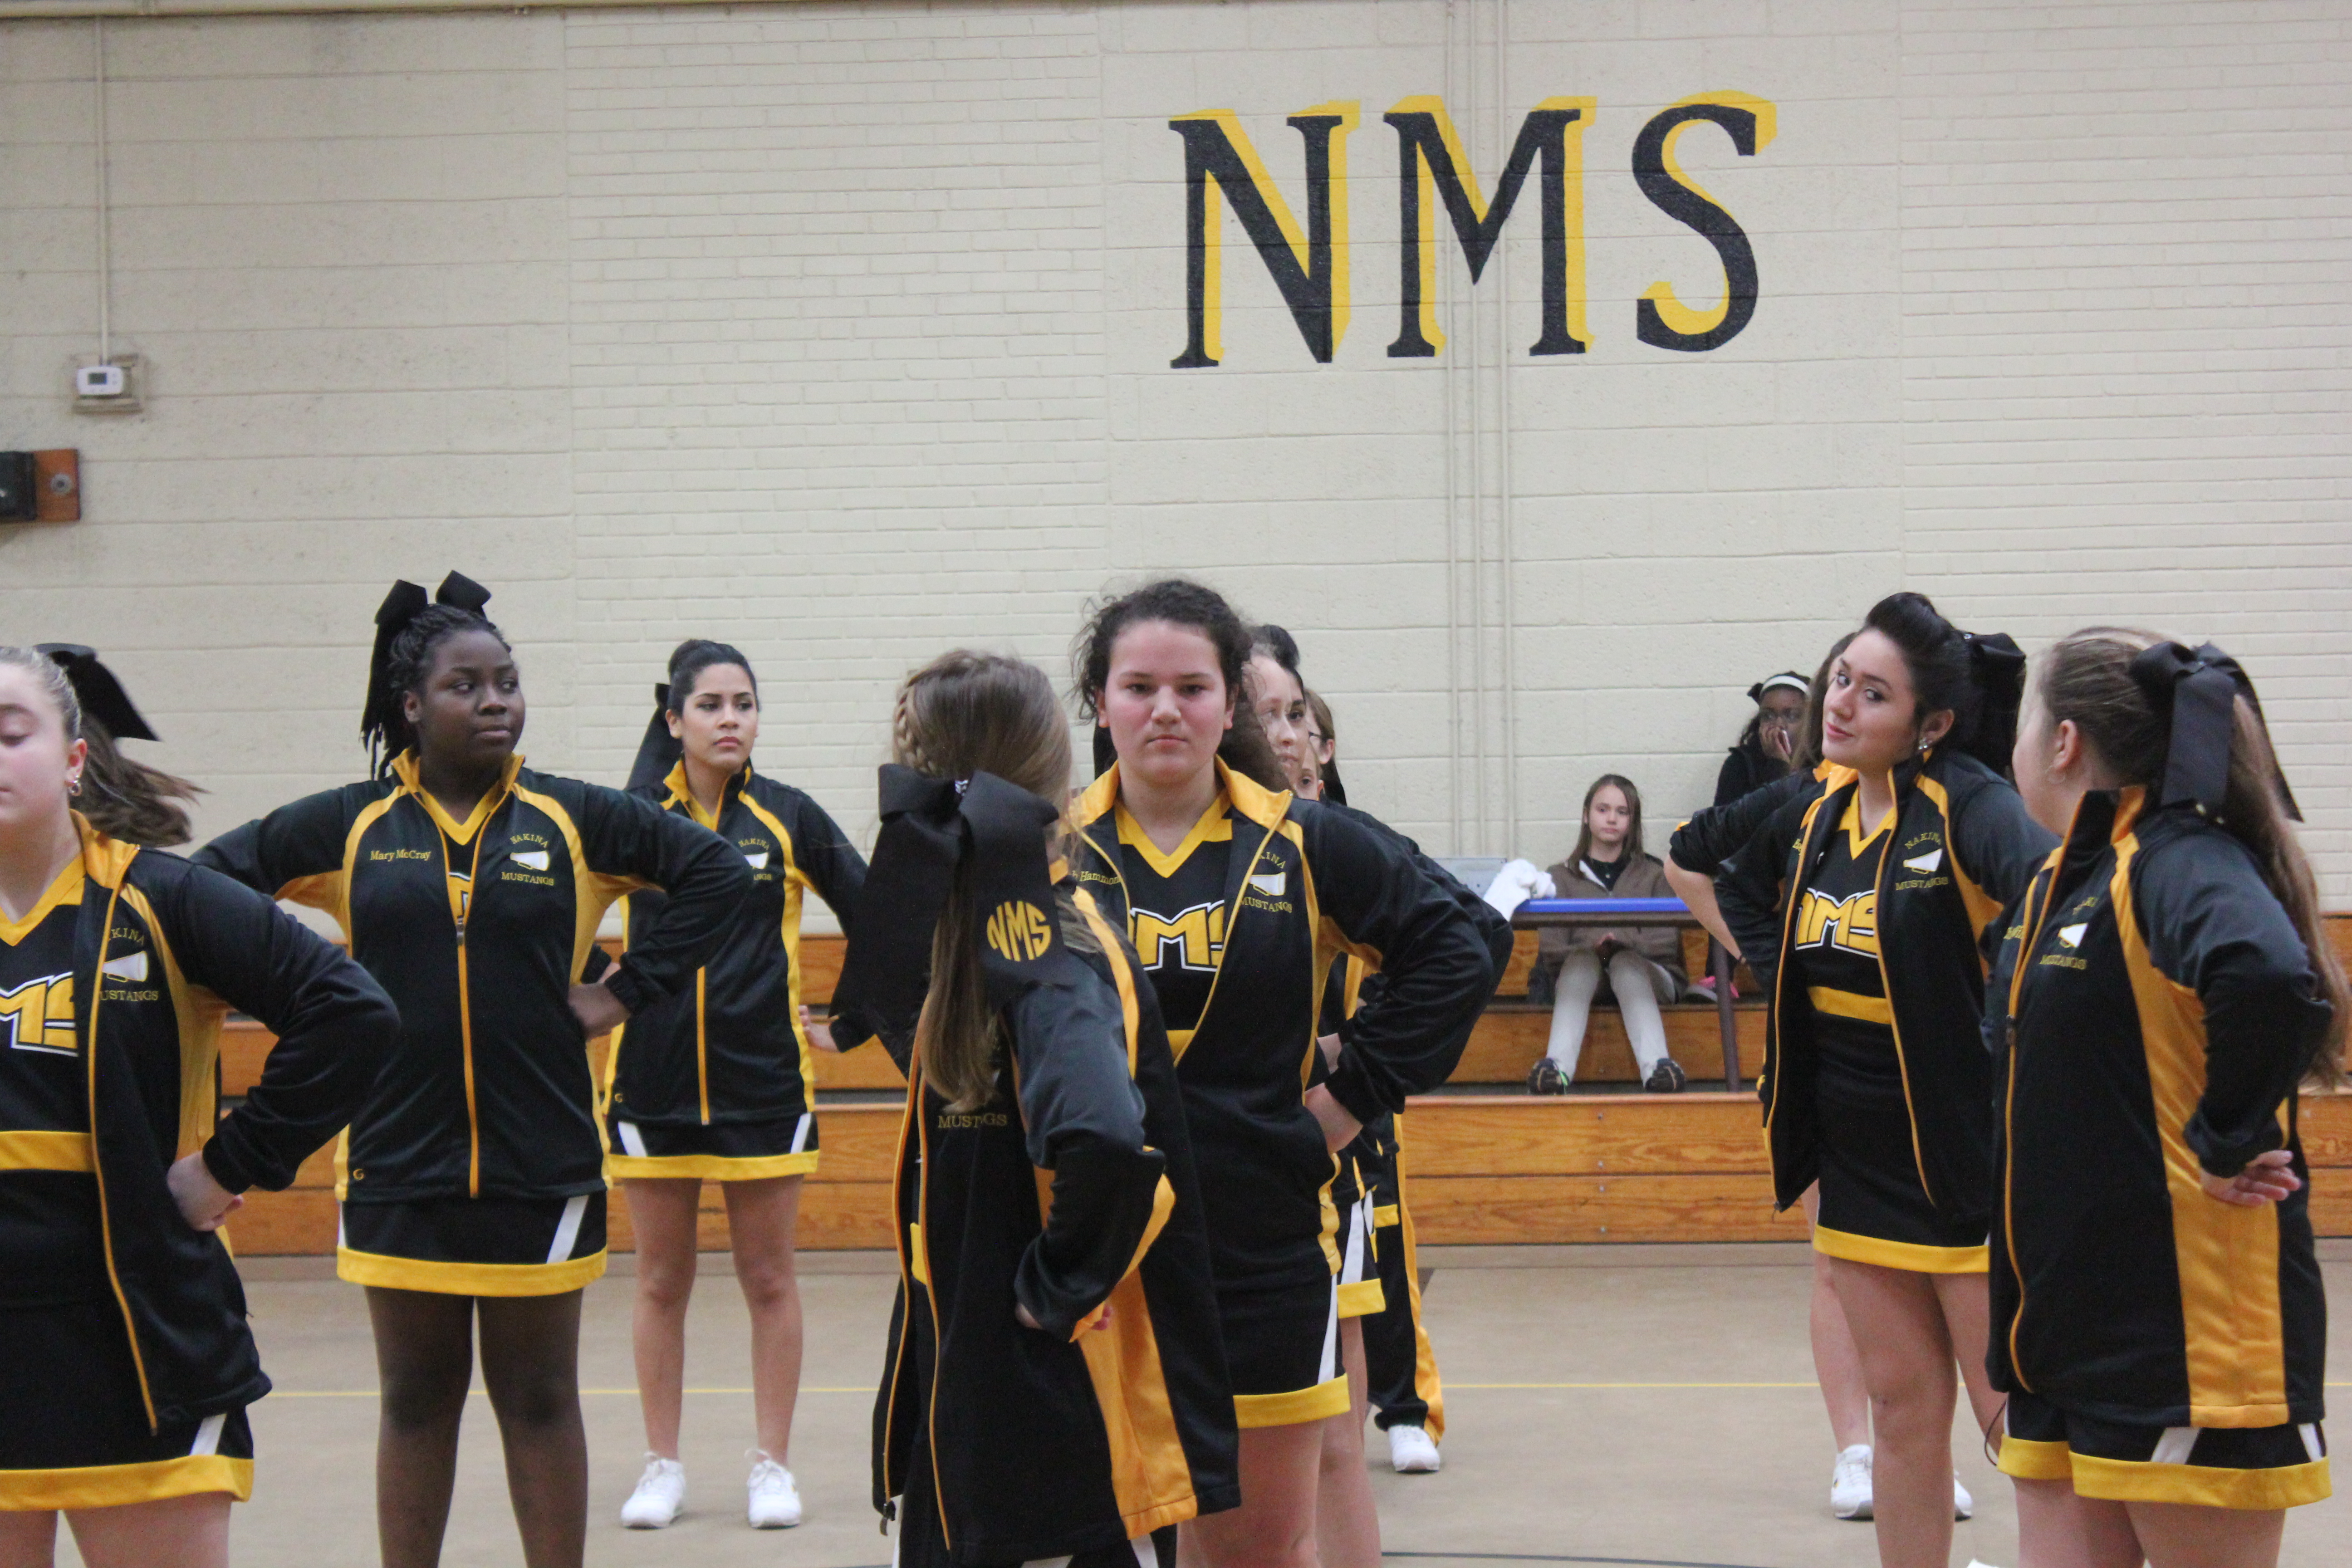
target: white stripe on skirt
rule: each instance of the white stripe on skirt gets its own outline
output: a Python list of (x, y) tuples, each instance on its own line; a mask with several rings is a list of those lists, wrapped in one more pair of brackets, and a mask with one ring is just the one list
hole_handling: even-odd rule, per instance
[(549, 1265), (568, 1260), (576, 1243), (589, 1200), (589, 1194), (575, 1194), (567, 1200), (547, 1258)]

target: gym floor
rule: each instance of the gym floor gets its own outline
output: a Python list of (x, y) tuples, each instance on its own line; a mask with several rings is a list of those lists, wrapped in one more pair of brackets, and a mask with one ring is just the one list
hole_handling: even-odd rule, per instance
[[(1441, 1475), (1395, 1476), (1377, 1431), (1367, 1441), (1389, 1558), (1429, 1568), (1495, 1563), (1664, 1564), (1684, 1568), (1866, 1568), (1876, 1562), (1871, 1527), (1833, 1519), (1825, 1501), (1833, 1450), (1812, 1376), (1805, 1331), (1808, 1252), (1795, 1244), (1423, 1248), (1429, 1319), (1446, 1383), (1449, 1425)], [(690, 1318), (685, 1433), (688, 1512), (664, 1532), (625, 1531), (615, 1517), (641, 1467), (642, 1437), (630, 1364), (628, 1258), (588, 1291), (582, 1362), (593, 1476), (588, 1560), (594, 1564), (768, 1564), (830, 1568), (889, 1563), (867, 1496), (868, 1420), (896, 1272), (887, 1254), (813, 1253), (802, 1259), (809, 1350), (791, 1458), (809, 1519), (793, 1531), (752, 1532), (742, 1521), (743, 1451), (751, 1439), (745, 1317), (724, 1257), (707, 1257)], [(233, 1560), (250, 1568), (373, 1562), (374, 1370), (362, 1292), (330, 1279), (326, 1259), (253, 1259), (247, 1270), (261, 1353), (279, 1390), (252, 1414), (259, 1456), (255, 1500), (236, 1515)], [(445, 1563), (468, 1567), (518, 1561), (492, 1420), (479, 1391), (468, 1412)], [(1989, 1466), (1963, 1415), (1954, 1438), (1960, 1476), (1979, 1500), (1975, 1521), (1956, 1527), (1955, 1564), (2017, 1563), (2010, 1485)], [(2290, 1515), (2283, 1563), (2292, 1568), (2341, 1564), (2352, 1503), (2341, 1497)], [(2352, 1241), (2321, 1243), (2332, 1298), (2352, 1302)], [(2352, 1358), (2340, 1340), (2331, 1357), (2331, 1388), (2352, 1388)]]

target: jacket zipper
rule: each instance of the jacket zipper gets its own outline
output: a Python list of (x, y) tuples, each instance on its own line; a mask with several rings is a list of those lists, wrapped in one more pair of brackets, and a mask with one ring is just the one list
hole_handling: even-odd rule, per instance
[(98, 1026), (104, 989), (104, 967), (122, 887), (128, 882), (129, 862), (123, 862), (117, 885), (110, 890), (99, 944), (98, 963), (93, 968), (89, 1012), (84, 1030), (92, 1170), (98, 1190), (102, 1247), (110, 1285), (122, 1316), (151, 1435), (161, 1429), (139, 1342), (136, 1324), (115, 1263), (103, 1163), (100, 1156), (97, 1057), (99, 1039)]
[(919, 1146), (919, 1169), (917, 1212), (922, 1247), (926, 1308), (932, 1322), (934, 1340), (934, 1366), (926, 1401), (926, 1441), (929, 1444), (931, 1477), (942, 1540), (952, 1552), (952, 1536), (949, 1526), (936, 1432), (937, 1401), (944, 1344), (939, 1320), (936, 1271), (932, 1268), (929, 1254), (932, 1232), (928, 1204), (929, 1161), (927, 1115), (925, 1111), (919, 1059), (910, 1061), (908, 1097), (910, 1110), (916, 1120)]
[(2024, 979), (2054, 896), (2063, 861), (2051, 868), (2039, 907), (2021, 936), (2004, 1017), (2008, 1059), (2008, 1080), (2003, 1089), (2003, 1118), (2004, 1148), (2007, 1154), (2001, 1173), (2005, 1248), (2018, 1289), (2018, 1300), (2007, 1334), (2011, 1370), (2023, 1389), (2033, 1392), (2020, 1362), (2018, 1337), (2026, 1303), (2025, 1280), (2018, 1256), (2013, 1210), (2014, 1125), (2013, 1115), (2019, 1037), (2017, 1020)]
[(453, 885), (456, 879), (448, 865), (446, 835), (436, 821), (433, 826), (443, 850), (445, 882), (453, 918), (457, 966), (457, 985), (461, 1026), (461, 1047), (468, 1125), (468, 1197), (480, 1196), (481, 1146), (470, 1004), (467, 933), (471, 901), (478, 893), (478, 883), (482, 841), (488, 836), (488, 817), (487, 814), (476, 827), (469, 874), (463, 889)]
[[(1878, 948), (1876, 962), (1888, 1007), (1889, 1029), (1903, 1085), (1908, 1127), (1922, 1189), (1932, 1206), (1941, 1209), (1927, 1173), (1906, 1055), (1895, 1014), (1894, 989), (1885, 959), (1890, 910), (1887, 885), (1907, 799), (1899, 786), (1885, 826), (1888, 837), (1880, 850), (1880, 863), (1874, 878), (1874, 914)], [(1858, 822), (1861, 810), (1860, 785), (1857, 781), (1853, 803)], [(1949, 819), (1943, 824), (1948, 853), (1951, 853)]]

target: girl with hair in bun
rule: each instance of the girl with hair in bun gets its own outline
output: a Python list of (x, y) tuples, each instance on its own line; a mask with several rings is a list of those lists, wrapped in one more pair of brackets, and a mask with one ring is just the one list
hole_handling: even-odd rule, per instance
[[(802, 1316), (794, 1267), (794, 1235), (803, 1179), (819, 1162), (810, 1052), (832, 1044), (802, 1004), (799, 949), (803, 899), (813, 890), (847, 924), (866, 866), (832, 818), (808, 795), (752, 768), (761, 715), (758, 684), (746, 656), (724, 643), (692, 638), (675, 650), (628, 786), (633, 795), (720, 835), (751, 868), (753, 885), (709, 963), (672, 995), (644, 1009), (614, 1036), (604, 1092), (611, 1172), (625, 1184), (638, 1248), (633, 1343), (649, 1451), (643, 1475), (621, 1512), (631, 1528), (665, 1528), (679, 1514), (686, 1487), (679, 1446), (686, 1314), (697, 1268), (697, 1213), (704, 1180), (721, 1184), (739, 1284), (751, 1311), (755, 1432), (746, 1509), (751, 1526), (778, 1529), (800, 1523), (802, 1504), (786, 1459), (802, 1363)], [(648, 889), (624, 901), (630, 945), (650, 937), (665, 917), (666, 897)]]
[[(1445, 1079), (1495, 984), (1495, 962), (1479, 921), (1408, 842), (1347, 809), (1294, 798), (1280, 769), (1259, 774), (1247, 762), (1265, 752), (1251, 702), (1274, 696), (1245, 686), (1252, 634), (1220, 595), (1192, 582), (1165, 579), (1097, 606), (1074, 647), (1078, 702), (1108, 732), (1117, 760), (1076, 801), (1076, 874), (1115, 926), (1125, 926), (1166, 1018), (1199, 1171), (1238, 1426), (1242, 1506), (1186, 1527), (1187, 1558), (1216, 1567), (1301, 1568), (1317, 1561), (1317, 1492), (1326, 1423), (1350, 1420), (1349, 1381), (1341, 1373), (1333, 1157), (1369, 1122)], [(1353, 1014), (1336, 1068), (1318, 1084), (1318, 1007), (1335, 958), (1344, 952), (1381, 972), (1380, 993)], [(1298, 695), (1291, 679), (1277, 708)]]
[(1817, 796), (1798, 795), (1775, 816), (1766, 842), (1789, 846), (1768, 1047), (1765, 1121), (1779, 1206), (1791, 1207), (1820, 1182), (1813, 1246), (1831, 1258), (1831, 1279), (1858, 1349), (1875, 1417), (1871, 1491), (1881, 1561), (1888, 1568), (1945, 1568), (1954, 1520), (1973, 1508), (1953, 1475), (1950, 1439), (1958, 1362), (1980, 1429), (1996, 1419), (1999, 1401), (1985, 1379), (1987, 1240), (1993, 1203), (1990, 1068), (1978, 1029), (1987, 989), (1982, 940), (2053, 844), (2004, 778), (2025, 661), (2007, 637), (1962, 634), (1922, 595), (1904, 592), (1879, 601), (1832, 667), (1822, 707), (1824, 755), (1833, 768)]
[[(278, 1191), (359, 1106), (398, 1036), (394, 1005), (366, 972), (250, 889), (150, 847), (150, 837), (185, 837), (184, 783), (125, 760), (100, 733), (153, 739), (116, 679), (86, 647), (0, 647), (0, 1562), (49, 1563), (60, 1510), (91, 1568), (226, 1568), (231, 1502), (251, 1497), (254, 1449), (246, 1407), (270, 1391), (247, 1322), (246, 1296), (218, 1227), (252, 1187)], [(278, 1034), (260, 1080), (225, 1120), (214, 1094), (220, 1024), (234, 1005)]]
[(1991, 1377), (2009, 1394), (1999, 1465), (2017, 1481), (2021, 1563), (2042, 1568), (2272, 1568), (2279, 1557), (2285, 1510), (2331, 1494), (2322, 1422), (2326, 1313), (2295, 1117), (2298, 1082), (2338, 1078), (2347, 994), (2252, 682), (2226, 654), (2122, 628), (2091, 628), (2063, 639), (2042, 657), (2013, 755), (2018, 787), (2035, 819), (2065, 836), (2011, 912), (1986, 1018), (1998, 1092), (1997, 1164), (2003, 1201), (1993, 1216)]
[(1060, 858), (1072, 761), (1066, 721), (1043, 672), (1019, 660), (958, 650), (908, 677), (898, 698), (893, 764), (880, 771), (881, 829), (835, 997), (836, 1028), (845, 1043), (878, 1034), (909, 1078), (893, 1198), (901, 1279), (874, 1426), (874, 1503), (896, 1526), (899, 1568), (991, 1568), (1050, 1560), (1076, 1568), (1151, 1568), (1175, 1525), (1236, 1504), (1234, 1413), (1216, 1327), (1203, 1210), (1167, 1030), (1128, 942)]
[[(528, 1568), (577, 1568), (584, 1547), (587, 1468), (577, 1381), (581, 1289), (605, 1268), (605, 1179), (586, 1041), (689, 984), (751, 886), (744, 858), (708, 829), (622, 792), (527, 770), (517, 749), (526, 716), (520, 678), (509, 644), (481, 612), (488, 591), (452, 572), (431, 604), (416, 584), (397, 583), (381, 608), (362, 734), (383, 761), (374, 778), (303, 798), (221, 837), (197, 858), (261, 892), (320, 907), (342, 924), (354, 956), (399, 1004), (404, 1036), (338, 1150), (339, 1275), (366, 1287), (383, 1387), (377, 1463), (377, 1523), (386, 1568), (428, 1568), (440, 1555), (478, 1324), (483, 1376), (505, 1448), (509, 1489)], [(616, 897), (648, 887), (667, 894), (661, 918), (597, 984), (583, 981), (601, 916)]]

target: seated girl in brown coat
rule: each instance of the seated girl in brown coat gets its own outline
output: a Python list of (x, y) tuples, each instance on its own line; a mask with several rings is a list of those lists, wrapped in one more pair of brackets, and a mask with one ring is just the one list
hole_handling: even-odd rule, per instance
[[(1593, 999), (1604, 975), (1618, 1003), (1645, 1089), (1654, 1093), (1680, 1092), (1687, 1076), (1668, 1053), (1660, 1005), (1678, 1000), (1686, 984), (1677, 930), (1663, 927), (1611, 928), (1549, 927), (1540, 932), (1536, 990), (1550, 977), (1555, 994), (1549, 1047), (1528, 1074), (1528, 1088), (1534, 1094), (1564, 1094), (1574, 1076)], [(1642, 851), (1640, 793), (1630, 780), (1610, 773), (1595, 780), (1584, 796), (1581, 828), (1572, 854), (1549, 869), (1560, 899), (1672, 899), (1660, 860)]]

